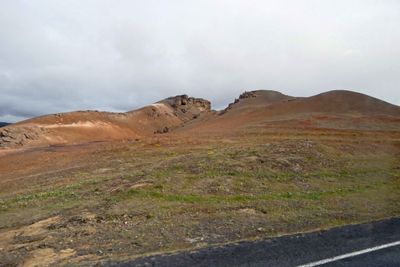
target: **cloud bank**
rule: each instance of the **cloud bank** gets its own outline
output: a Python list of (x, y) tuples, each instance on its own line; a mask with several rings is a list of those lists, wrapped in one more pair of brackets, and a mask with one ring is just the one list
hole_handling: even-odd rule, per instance
[(296, 96), (307, 96), (334, 89), (347, 89), (365, 93), (400, 106), (400, 1), (379, 1), (365, 0), (355, 1), (333, 1), (201, 0), (157, 0), (138, 1), (130, 0), (35, 0), (0, 0), (0, 121), (15, 121), (44, 114), (85, 109), (95, 109), (111, 111), (128, 111), (170, 96), (183, 93), (211, 100), (215, 109), (222, 108), (244, 90), (259, 89), (270, 89)]

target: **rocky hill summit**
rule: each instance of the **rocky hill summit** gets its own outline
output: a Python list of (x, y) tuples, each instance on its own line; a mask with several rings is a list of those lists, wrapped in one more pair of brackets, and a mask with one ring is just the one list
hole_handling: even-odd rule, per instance
[(178, 116), (181, 119), (185, 122), (196, 118), (203, 113), (211, 112), (211, 102), (207, 100), (200, 98), (189, 97), (188, 95), (179, 95), (177, 96), (168, 98), (159, 102), (160, 103), (167, 104), (172, 107), (174, 111), (174, 115)]
[(211, 105), (210, 101), (204, 99), (191, 97), (184, 95), (178, 95), (160, 101), (142, 108), (123, 113), (119, 113), (92, 111), (80, 111), (42, 116), (24, 121), (0, 129), (0, 147), (11, 147), (29, 145), (41, 145), (75, 143), (93, 141), (131, 139), (156, 134), (167, 133), (185, 123), (196, 119), (203, 114), (207, 114), (211, 112)]
[(220, 112), (220, 116), (232, 109), (239, 109), (245, 107), (265, 106), (280, 102), (291, 100), (295, 99), (295, 97), (288, 96), (281, 93), (277, 91), (271, 90), (256, 90), (252, 91), (246, 91), (242, 93), (239, 97), (234, 100), (234, 102), (230, 103), (227, 108)]
[(257, 129), (267, 128), (278, 125), (288, 128), (319, 128), (371, 130), (393, 130), (400, 129), (400, 107), (363, 94), (343, 90), (331, 91), (309, 97), (294, 97), (270, 90), (245, 91), (225, 109), (219, 112), (211, 110), (211, 104), (208, 100), (181, 95), (170, 97), (142, 108), (122, 113), (91, 111), (81, 111), (42, 116), (10, 125), (0, 129), (0, 147), (31, 146), (40, 146), (56, 144), (69, 144), (96, 141), (121, 140), (128, 140), (151, 136), (155, 134), (178, 133), (193, 134), (215, 132), (232, 134), (236, 131), (244, 130), (248, 128)]

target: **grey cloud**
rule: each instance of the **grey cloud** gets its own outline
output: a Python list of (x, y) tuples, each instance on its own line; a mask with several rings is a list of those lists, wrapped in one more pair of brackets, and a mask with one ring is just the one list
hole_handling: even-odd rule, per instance
[(222, 108), (245, 89), (275, 89), (291, 95), (304, 96), (334, 89), (348, 89), (366, 93), (396, 104), (400, 104), (400, 33), (397, 29), (400, 25), (400, 5), (398, 1), (374, 1), (370, 0), (338, 1), (271, 1), (257, 0), (249, 1), (229, 0), (213, 1), (155, 0), (143, 1), (113, 0), (63, 1), (59, 0), (15, 1), (0, 0), (0, 120), (17, 120), (43, 114), (82, 109), (99, 109), (113, 111), (131, 110), (172, 95), (185, 93), (211, 100), (214, 108)]

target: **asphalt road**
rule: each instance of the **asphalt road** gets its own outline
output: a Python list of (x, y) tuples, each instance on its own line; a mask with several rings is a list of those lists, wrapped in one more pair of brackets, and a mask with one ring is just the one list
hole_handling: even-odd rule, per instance
[(364, 224), (344, 226), (323, 231), (279, 237), (252, 242), (242, 242), (219, 247), (208, 248), (187, 252), (146, 257), (127, 262), (105, 264), (109, 266), (127, 267), (132, 266), (302, 266), (361, 266), (365, 267), (390, 266), (400, 266), (400, 217), (387, 220)]
[(320, 266), (329, 267), (356, 267), (360, 266), (365, 267), (390, 266), (400, 266), (400, 246), (397, 246), (361, 255), (322, 265)]

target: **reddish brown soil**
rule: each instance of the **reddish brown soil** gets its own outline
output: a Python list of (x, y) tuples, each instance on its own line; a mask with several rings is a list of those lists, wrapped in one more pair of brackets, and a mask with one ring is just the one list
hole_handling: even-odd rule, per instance
[(93, 265), (98, 262), (136, 257), (152, 253), (190, 249), (246, 239), (254, 239), (391, 217), (399, 215), (400, 165), (400, 108), (364, 95), (346, 91), (335, 91), (308, 98), (295, 98), (272, 91), (255, 91), (244, 94), (224, 111), (214, 112), (209, 109), (209, 102), (180, 97), (168, 99), (141, 109), (125, 113), (114, 113), (87, 111), (50, 115), (32, 119), (1, 129), (20, 136), (24, 142), (0, 148), (0, 265), (20, 266), (34, 266)]
[(227, 135), (250, 128), (269, 126), (273, 125), (288, 128), (319, 128), (365, 130), (400, 130), (400, 108), (370, 96), (348, 91), (332, 91), (314, 96), (301, 98), (288, 96), (275, 91), (259, 90), (244, 93), (224, 110), (219, 112), (211, 112), (209, 101), (179, 96), (170, 98), (140, 109), (124, 113), (114, 113), (91, 111), (83, 111), (50, 115), (26, 120), (5, 128), (1, 131), (15, 131), (7, 134), (11, 137), (8, 143), (0, 141), (0, 145), (8, 147), (17, 145), (32, 146), (39, 146), (55, 144), (69, 144), (93, 141), (118, 140), (131, 140), (159, 133), (174, 132), (181, 134), (208, 133)]
[(231, 104), (229, 108), (218, 114), (214, 114), (202, 120), (193, 121), (187, 124), (184, 129), (180, 129), (179, 132), (229, 132), (246, 129), (246, 128), (279, 123), (282, 127), (296, 128), (296, 127), (362, 130), (400, 130), (400, 125), (399, 121), (400, 115), (400, 109), (399, 107), (369, 96), (349, 91), (332, 91), (318, 95), (306, 98), (297, 98), (286, 96), (274, 91), (255, 91), (252, 95), (246, 98), (241, 99), (236, 103)]

